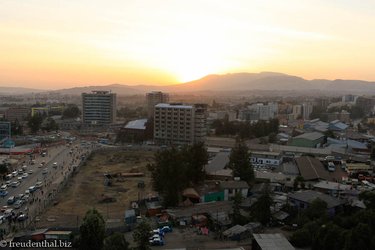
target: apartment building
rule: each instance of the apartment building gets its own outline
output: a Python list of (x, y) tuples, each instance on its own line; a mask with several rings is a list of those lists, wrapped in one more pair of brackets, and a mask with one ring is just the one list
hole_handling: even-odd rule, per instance
[(116, 114), (116, 94), (109, 91), (92, 91), (92, 93), (82, 93), (83, 119), (83, 123), (89, 125), (108, 125), (115, 122)]
[(154, 115), (154, 106), (160, 103), (168, 103), (169, 101), (169, 94), (161, 92), (162, 91), (154, 91), (146, 94), (146, 98), (147, 106), (148, 116), (151, 117)]
[(193, 144), (193, 143), (205, 141), (207, 130), (206, 126), (207, 110), (207, 106), (203, 104), (186, 105), (179, 103), (165, 104), (167, 103), (159, 103), (154, 108), (154, 139), (156, 143), (165, 144)]

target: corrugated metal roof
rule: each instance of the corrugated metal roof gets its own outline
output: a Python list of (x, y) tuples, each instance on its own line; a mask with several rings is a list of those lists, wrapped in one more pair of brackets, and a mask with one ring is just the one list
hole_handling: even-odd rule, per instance
[(279, 234), (253, 234), (253, 236), (255, 240), (258, 244), (262, 250), (293, 250), (295, 249), (291, 244), (283, 235), (278, 233)]

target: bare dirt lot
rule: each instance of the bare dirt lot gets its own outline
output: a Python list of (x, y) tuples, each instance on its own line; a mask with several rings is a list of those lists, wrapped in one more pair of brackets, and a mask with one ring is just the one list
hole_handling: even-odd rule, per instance
[[(80, 225), (87, 210), (94, 207), (101, 213), (107, 222), (123, 224), (125, 210), (130, 208), (131, 201), (134, 201), (152, 194), (151, 185), (151, 175), (147, 168), (147, 164), (153, 162), (153, 152), (135, 151), (114, 151), (110, 152), (97, 152), (88, 159), (85, 165), (81, 166), (78, 172), (70, 181), (65, 189), (57, 197), (58, 204), (47, 209), (40, 219), (37, 223), (36, 227), (54, 227), (58, 226), (69, 227), (75, 227)], [(144, 177), (121, 177), (120, 173), (130, 173), (141, 172), (145, 174)], [(113, 175), (111, 187), (104, 185), (105, 181), (104, 173)], [(146, 184), (144, 189), (138, 188), (138, 184), (141, 180)], [(106, 200), (116, 199), (112, 202), (102, 202)]]

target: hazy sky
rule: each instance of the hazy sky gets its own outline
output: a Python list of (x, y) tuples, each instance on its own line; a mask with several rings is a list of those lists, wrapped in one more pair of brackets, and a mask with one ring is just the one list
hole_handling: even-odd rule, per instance
[(0, 86), (17, 86), (52, 89), (85, 85), (118, 83), (131, 84), (169, 84), (193, 80), (208, 74), (219, 73), (274, 71), (301, 76), (308, 79), (319, 78), (335, 79), (339, 78), (352, 79), (375, 80), (375, 1), (371, 0), (188, 0), (43, 0), (0, 0)]

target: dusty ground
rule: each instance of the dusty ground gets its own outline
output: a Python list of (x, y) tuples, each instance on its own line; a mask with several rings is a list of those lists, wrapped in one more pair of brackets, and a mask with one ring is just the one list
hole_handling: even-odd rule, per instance
[[(124, 211), (130, 207), (130, 202), (146, 196), (152, 193), (150, 173), (145, 166), (153, 161), (153, 152), (135, 151), (119, 151), (117, 152), (98, 152), (94, 154), (71, 180), (63, 192), (60, 193), (57, 199), (60, 202), (54, 206), (49, 208), (37, 223), (37, 227), (51, 227), (58, 226), (73, 227), (81, 224), (83, 218), (87, 210), (94, 207), (101, 213), (107, 222), (115, 224), (123, 224), (124, 215)], [(126, 172), (143, 172), (146, 176), (140, 177), (123, 178), (119, 176), (114, 179), (112, 186), (104, 186), (104, 174), (107, 173), (113, 174)], [(116, 202), (106, 203), (99, 202), (105, 197), (112, 197), (116, 199)], [(144, 181), (145, 185), (144, 191), (138, 188), (139, 181)]]

